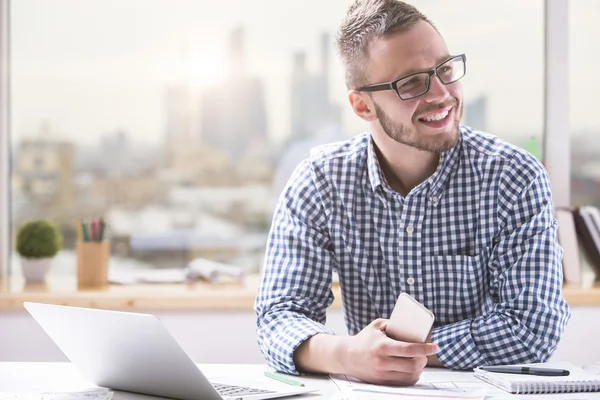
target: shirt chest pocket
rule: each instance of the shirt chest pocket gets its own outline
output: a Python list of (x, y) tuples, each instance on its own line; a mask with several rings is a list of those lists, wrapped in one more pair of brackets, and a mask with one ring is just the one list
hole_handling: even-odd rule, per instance
[(489, 283), (486, 261), (483, 256), (445, 255), (432, 257), (433, 292), (435, 313), (437, 324), (443, 325), (474, 317), (480, 314), (487, 295)]

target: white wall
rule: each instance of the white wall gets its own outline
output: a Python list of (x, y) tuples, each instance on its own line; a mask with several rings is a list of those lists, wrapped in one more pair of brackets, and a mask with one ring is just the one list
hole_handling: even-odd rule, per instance
[(600, 362), (600, 307), (571, 307), (572, 317), (566, 329), (560, 344), (553, 357), (554, 360), (567, 360), (580, 365)]
[[(260, 363), (264, 361), (256, 341), (255, 330), (255, 319), (253, 311), (229, 312), (196, 312), (180, 311), (176, 312), (150, 311), (161, 319), (167, 328), (196, 363)], [(26, 311), (4, 310), (0, 314), (0, 361), (65, 361), (67, 360)], [(573, 307), (571, 320), (560, 345), (553, 359), (568, 360), (577, 364), (588, 364), (600, 361), (600, 342), (598, 338), (600, 330), (600, 307)], [(328, 314), (328, 326), (338, 333), (345, 334), (346, 331), (341, 310), (330, 310)]]

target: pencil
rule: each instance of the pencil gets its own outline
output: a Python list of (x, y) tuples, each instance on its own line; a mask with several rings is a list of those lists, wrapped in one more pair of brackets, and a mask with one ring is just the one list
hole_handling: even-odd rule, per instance
[(99, 241), (103, 241), (104, 238), (105, 224), (103, 217), (100, 217), (99, 221), (100, 225), (99, 237)]
[(265, 377), (266, 376), (279, 381), (289, 384), (289, 385), (305, 387), (304, 383), (299, 382), (291, 379), (284, 376), (283, 375), (268, 371), (264, 371)]
[(83, 241), (86, 242), (88, 241), (88, 235), (86, 223), (82, 218), (81, 225), (82, 229), (82, 233)]

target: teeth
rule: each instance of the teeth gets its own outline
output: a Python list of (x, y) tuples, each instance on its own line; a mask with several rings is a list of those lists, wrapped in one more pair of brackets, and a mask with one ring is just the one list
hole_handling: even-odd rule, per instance
[(436, 114), (423, 118), (424, 121), (428, 121), (429, 122), (434, 121), (438, 121), (443, 119), (448, 115), (448, 111), (444, 111), (444, 112), (437, 114)]

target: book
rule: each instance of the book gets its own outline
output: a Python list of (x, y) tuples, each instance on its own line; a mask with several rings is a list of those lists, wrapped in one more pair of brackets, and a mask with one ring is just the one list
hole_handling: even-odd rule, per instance
[(595, 272), (596, 280), (600, 280), (600, 232), (598, 232), (595, 222), (594, 213), (590, 214), (588, 208), (584, 207), (577, 207), (573, 212), (575, 227), (585, 253), (585, 257)]
[(600, 377), (569, 363), (538, 363), (536, 364), (524, 364), (516, 366), (531, 367), (554, 368), (561, 368), (569, 370), (570, 374), (567, 376), (542, 376), (501, 373), (485, 371), (478, 368), (474, 368), (474, 376), (479, 379), (512, 394), (543, 394), (560, 393), (593, 392), (600, 391)]

